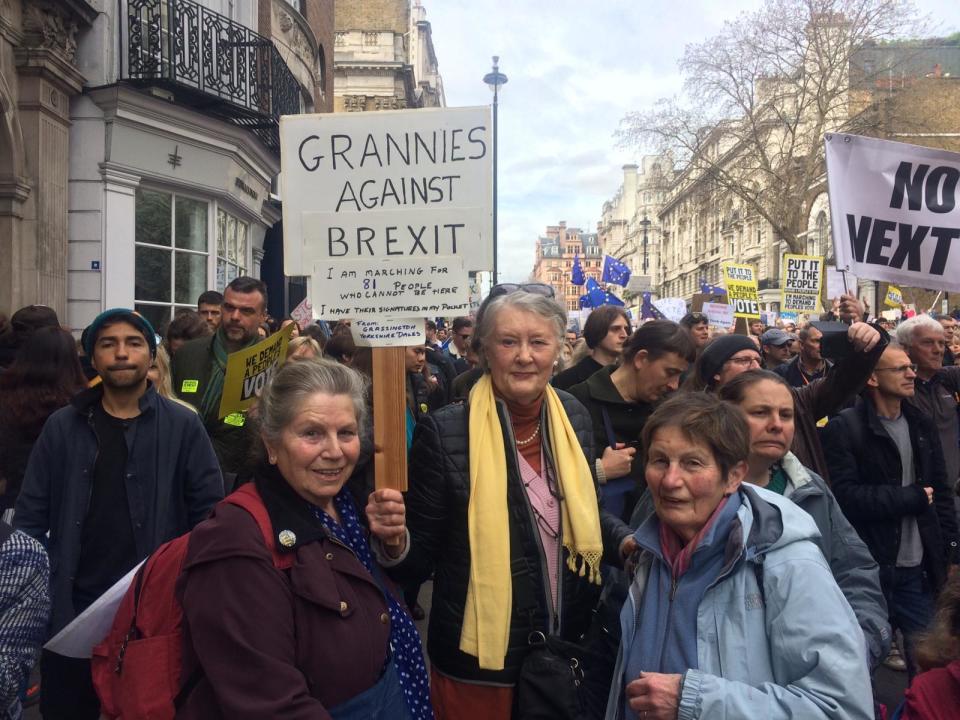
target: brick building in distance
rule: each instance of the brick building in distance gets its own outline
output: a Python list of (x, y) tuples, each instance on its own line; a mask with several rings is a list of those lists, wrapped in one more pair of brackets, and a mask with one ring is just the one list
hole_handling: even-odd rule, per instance
[(536, 245), (536, 257), (532, 276), (534, 280), (551, 285), (555, 290), (557, 300), (569, 311), (579, 310), (579, 298), (585, 291), (585, 287), (572, 284), (571, 275), (574, 259), (578, 255), (586, 278), (593, 278), (600, 282), (602, 267), (603, 252), (596, 233), (585, 233), (579, 228), (567, 226), (566, 221), (560, 221), (558, 225), (547, 226), (545, 235), (538, 238)]

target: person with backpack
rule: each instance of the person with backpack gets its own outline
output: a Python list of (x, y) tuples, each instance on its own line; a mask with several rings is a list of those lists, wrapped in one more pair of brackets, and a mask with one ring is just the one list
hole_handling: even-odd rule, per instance
[[(185, 652), (177, 717), (181, 720), (251, 719), (422, 720), (433, 719), (428, 682), (419, 636), (394, 587), (388, 584), (380, 566), (402, 561), (409, 545), (403, 497), (399, 491), (380, 489), (370, 494), (362, 515), (347, 485), (360, 455), (361, 434), (368, 431), (367, 382), (360, 373), (328, 359), (284, 364), (274, 375), (260, 397), (259, 419), (264, 458), (258, 463), (254, 481), (227, 498), (190, 536), (176, 593), (182, 608)], [(252, 505), (236, 507), (239, 494), (247, 494)], [(269, 541), (265, 541), (264, 525), (269, 526)]]
[[(100, 313), (86, 332), (86, 351), (103, 382), (80, 393), (48, 419), (33, 448), (15, 508), (14, 526), (46, 545), (51, 561), (51, 635), (56, 634), (158, 546), (197, 525), (223, 495), (223, 481), (213, 449), (196, 412), (160, 396), (146, 377), (157, 345), (154, 331), (148, 320), (129, 309), (117, 308)], [(44, 651), (41, 664), (41, 712), (44, 718), (98, 719), (100, 707), (90, 676), (90, 662)]]

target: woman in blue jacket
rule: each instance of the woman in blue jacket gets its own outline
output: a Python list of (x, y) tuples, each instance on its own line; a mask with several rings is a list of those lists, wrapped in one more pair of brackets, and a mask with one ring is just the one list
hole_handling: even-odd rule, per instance
[(634, 534), (639, 548), (633, 580), (620, 617), (621, 639), (606, 714), (608, 720), (633, 719), (757, 718), (866, 719), (874, 717), (864, 639), (856, 619), (816, 544), (817, 530), (812, 518), (781, 496), (742, 483), (747, 471), (751, 435), (741, 411), (706, 394), (685, 394), (665, 402), (649, 419), (643, 431), (647, 482), (656, 511)]

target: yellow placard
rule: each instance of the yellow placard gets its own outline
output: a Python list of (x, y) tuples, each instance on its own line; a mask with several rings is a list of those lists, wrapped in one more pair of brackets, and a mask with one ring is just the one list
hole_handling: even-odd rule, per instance
[(755, 266), (745, 264), (721, 263), (721, 269), (728, 298), (728, 303), (734, 308), (734, 317), (747, 318), (760, 318), (757, 272)]
[[(229, 354), (218, 417), (223, 418), (244, 412), (253, 404), (274, 371), (286, 358), (288, 344), (294, 327), (292, 323), (281, 331), (251, 347)], [(234, 418), (228, 424), (243, 425)]]
[(781, 286), (781, 312), (791, 312), (813, 314), (819, 310), (820, 296), (824, 273), (824, 258), (820, 256), (785, 254), (782, 263)]
[(179, 391), (183, 394), (190, 393), (196, 393), (198, 389), (199, 383), (198, 379), (186, 379), (182, 381), (181, 391)]
[(887, 291), (884, 302), (887, 307), (900, 308), (903, 303), (902, 293), (899, 287), (892, 285), (888, 285)]

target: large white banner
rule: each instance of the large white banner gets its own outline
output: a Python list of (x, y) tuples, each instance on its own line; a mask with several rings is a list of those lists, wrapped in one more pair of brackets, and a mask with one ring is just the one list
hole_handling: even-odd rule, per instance
[(318, 262), (394, 259), (419, 260), (426, 265), (438, 257), (461, 259), (465, 272), (492, 268), (492, 155), (490, 107), (472, 107), (373, 112), (282, 116), (280, 126), (285, 274), (295, 276), (313, 276)]
[(953, 252), (954, 243), (960, 239), (960, 210), (957, 206), (957, 194), (960, 177), (960, 154), (859, 136), (832, 134), (825, 137), (826, 156), (833, 237), (838, 269), (851, 271), (859, 277), (924, 288), (960, 291), (960, 250)]

